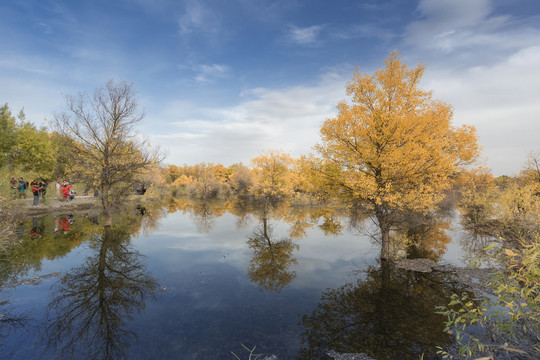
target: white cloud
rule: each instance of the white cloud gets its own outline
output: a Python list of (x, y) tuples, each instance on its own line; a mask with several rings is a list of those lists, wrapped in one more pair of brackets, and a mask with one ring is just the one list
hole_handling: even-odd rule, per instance
[(422, 18), (407, 25), (404, 40), (407, 54), (427, 62), (427, 69), (425, 77), (426, 88), (435, 90), (435, 96), (453, 105), (455, 109), (455, 124), (473, 124), (478, 131), (488, 165), (496, 175), (518, 173), (528, 152), (538, 147), (537, 135), (540, 131), (538, 92), (540, 94), (540, 27), (535, 14), (518, 18), (497, 11), (490, 0), (421, 0), (417, 10)]
[(417, 9), (421, 16), (421, 20), (413, 22), (407, 26), (405, 34), (405, 42), (421, 47), (435, 47), (449, 53), (457, 48), (477, 43), (483, 37), (496, 30), (506, 19), (499, 17), (489, 18), (491, 8), (489, 0), (421, 0)]
[(428, 69), (425, 78), (426, 88), (434, 89), (436, 98), (446, 101), (455, 107), (455, 124), (471, 124), (477, 128), (488, 164), (496, 175), (506, 174), (511, 175), (517, 173), (525, 161), (528, 152), (538, 147), (538, 135), (540, 131), (540, 103), (537, 98), (540, 91), (540, 45), (520, 50), (492, 65), (478, 66), (463, 68)]
[(174, 124), (177, 130), (172, 129), (167, 135), (151, 135), (152, 142), (160, 144), (169, 151), (168, 162), (176, 164), (190, 164), (202, 162), (218, 162), (226, 165), (238, 162), (246, 162), (267, 150), (280, 149), (295, 156), (310, 152), (312, 147), (319, 139), (318, 131), (321, 123), (328, 117), (335, 115), (337, 102), (345, 97), (345, 78), (334, 74), (326, 74), (315, 86), (300, 86), (282, 89), (272, 89), (258, 88), (243, 92), (244, 101), (235, 106), (209, 109), (186, 108), (184, 103), (171, 104), (161, 117), (169, 119), (178, 119)]
[(288, 34), (288, 38), (291, 42), (304, 45), (309, 45), (313, 44), (317, 41), (317, 37), (320, 32), (323, 28), (323, 25), (310, 26), (312, 27), (301, 28), (294, 26), (291, 27)]

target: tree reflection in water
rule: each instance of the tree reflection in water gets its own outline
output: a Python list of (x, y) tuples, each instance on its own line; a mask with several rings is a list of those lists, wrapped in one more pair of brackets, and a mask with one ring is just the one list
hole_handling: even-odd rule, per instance
[(111, 359), (122, 358), (124, 352), (130, 343), (136, 339), (136, 333), (126, 329), (126, 321), (145, 307), (145, 302), (148, 297), (153, 297), (157, 284), (151, 276), (147, 274), (146, 269), (140, 260), (141, 255), (129, 246), (130, 233), (104, 225), (103, 233), (94, 242), (95, 253), (86, 259), (85, 265), (74, 269), (63, 276), (53, 289), (53, 296), (48, 308), (48, 321), (45, 334), (50, 348), (58, 348), (65, 357), (72, 358), (80, 355), (86, 359)]
[(450, 222), (436, 218), (432, 218), (420, 223), (414, 224), (407, 227), (406, 234), (406, 255), (407, 259), (426, 258), (435, 261), (439, 261), (447, 250), (447, 246), (451, 241), (451, 239), (447, 232), (450, 228)]
[[(17, 331), (23, 330), (30, 322), (30, 318), (27, 313), (19, 314), (14, 314), (14, 311), (11, 306), (11, 302), (7, 300), (0, 300), (0, 340), (7, 338), (11, 334)], [(6, 352), (2, 351), (2, 355), (10, 358)], [(0, 350), (2, 350), (3, 344), (3, 341), (0, 341)]]
[(248, 270), (249, 279), (265, 290), (267, 290), (279, 292), (296, 277), (296, 272), (288, 270), (290, 266), (297, 263), (297, 259), (293, 257), (294, 250), (298, 250), (299, 246), (294, 243), (291, 238), (284, 237), (280, 239), (273, 238), (273, 230), (267, 215), (263, 215), (260, 220), (260, 224), (249, 238), (247, 244), (253, 253)]
[(323, 292), (319, 305), (311, 314), (302, 316), (302, 324), (305, 329), (302, 340), (305, 345), (302, 351), (301, 359), (315, 359), (322, 358), (325, 351), (330, 349), (345, 353), (365, 353), (377, 359), (417, 359), (424, 353), (426, 359), (435, 352), (437, 346), (444, 346), (452, 342), (452, 337), (443, 332), (445, 318), (435, 312), (437, 306), (446, 305), (452, 293), (460, 293), (465, 291), (452, 274), (440, 273), (425, 274), (394, 268), (392, 264), (386, 261), (381, 261), (381, 267), (368, 267), (366, 279), (348, 283), (336, 289), (329, 289)]

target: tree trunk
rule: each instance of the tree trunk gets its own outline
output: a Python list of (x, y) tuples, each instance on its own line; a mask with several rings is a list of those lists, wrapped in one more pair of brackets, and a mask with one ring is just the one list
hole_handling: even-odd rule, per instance
[(109, 186), (105, 185), (101, 185), (101, 199), (103, 211), (104, 219), (105, 217), (104, 224), (106, 226), (111, 226), (112, 224), (112, 213), (111, 211), (112, 205), (110, 202), (110, 190)]
[(375, 210), (376, 216), (379, 226), (381, 233), (381, 254), (380, 256), (381, 260), (390, 260), (390, 220), (386, 210), (378, 206)]

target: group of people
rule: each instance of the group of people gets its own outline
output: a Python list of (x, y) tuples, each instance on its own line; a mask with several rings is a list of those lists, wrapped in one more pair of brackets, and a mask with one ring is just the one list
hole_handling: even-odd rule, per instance
[(29, 185), (27, 181), (26, 181), (21, 177), (17, 178), (16, 180), (13, 176), (11, 180), (10, 179), (10, 183), (11, 189), (12, 189), (18, 193), (19, 197), (25, 197), (25, 190), (29, 188)]
[[(38, 180), (33, 180), (30, 184), (21, 177), (17, 179), (13, 177), (10, 181), (10, 185), (13, 190), (20, 198), (24, 198), (26, 195), (26, 190), (29, 189), (31, 190), (34, 197), (33, 202), (33, 206), (39, 206), (40, 196), (44, 196), (46, 193), (48, 183), (44, 179)], [(58, 180), (56, 183), (56, 191), (55, 198), (68, 200), (73, 200), (75, 196), (72, 183), (65, 181)]]
[(30, 189), (32, 192), (34, 197), (33, 206), (39, 206), (39, 197), (46, 194), (47, 183), (44, 179), (38, 180), (33, 180), (30, 184), (21, 177), (18, 178), (18, 180), (13, 177), (10, 181), (10, 185), (13, 190), (17, 193), (19, 197), (24, 198), (26, 193), (26, 189)]
[(46, 194), (46, 190), (47, 184), (46, 182), (42, 180), (38, 181), (35, 180), (30, 183), (32, 193), (33, 193), (34, 198), (33, 202), (33, 206), (38, 206), (39, 204), (39, 200), (40, 196), (44, 196)]
[(67, 200), (69, 201), (74, 199), (75, 195), (75, 191), (73, 189), (73, 185), (70, 183), (66, 181), (62, 181), (58, 180), (56, 184), (56, 196), (62, 199)]

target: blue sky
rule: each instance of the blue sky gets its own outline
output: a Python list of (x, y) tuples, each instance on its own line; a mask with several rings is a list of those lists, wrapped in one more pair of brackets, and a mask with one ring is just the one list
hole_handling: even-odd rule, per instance
[(483, 148), (483, 163), (497, 175), (518, 173), (530, 151), (540, 151), (540, 2), (536, 0), (383, 0), (377, 1), (327, 0), (279, 1), (255, 0), (204, 1), (158, 0), (1, 0), (0, 8), (0, 103), (7, 103), (16, 114), (23, 106), (28, 120), (42, 126), (64, 108), (64, 95), (93, 91), (111, 79), (133, 82), (146, 116), (138, 131), (168, 153), (165, 163), (192, 164), (205, 161), (226, 164), (245, 162), (265, 151), (279, 149), (295, 156), (310, 152), (319, 139), (318, 130), (324, 120), (335, 115), (338, 101), (345, 99), (345, 86), (357, 66), (362, 73), (371, 73), (383, 67), (383, 59), (395, 48), (411, 68), (422, 61), (427, 67), (422, 87), (434, 91), (434, 97), (454, 105), (454, 125), (469, 124), (477, 128)]

